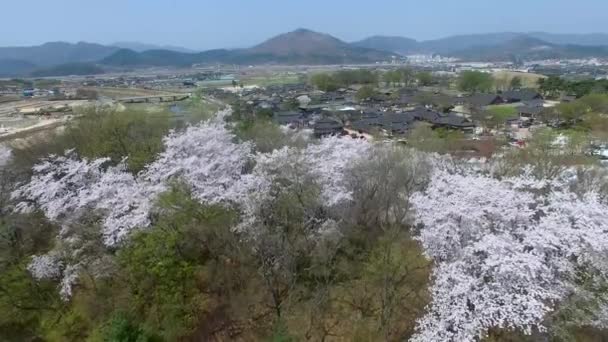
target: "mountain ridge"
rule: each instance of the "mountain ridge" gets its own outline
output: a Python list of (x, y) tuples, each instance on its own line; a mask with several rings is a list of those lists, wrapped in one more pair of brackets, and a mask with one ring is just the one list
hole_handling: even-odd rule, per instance
[(228, 50), (224, 49), (210, 50), (193, 54), (173, 52), (166, 50), (152, 50), (139, 53), (132, 50), (121, 50), (101, 60), (101, 64), (113, 66), (135, 66), (139, 65), (154, 66), (166, 65), (175, 66), (182, 66), (198, 63), (215, 63), (219, 62), (235, 64), (321, 64), (370, 63), (390, 58), (392, 54), (388, 52), (354, 46), (328, 34), (321, 33), (306, 29), (298, 29), (293, 31), (278, 35), (249, 48)]
[(356, 64), (390, 60), (396, 55), (421, 54), (439, 54), (467, 60), (485, 60), (489, 61), (508, 60), (530, 60), (552, 58), (608, 57), (608, 34), (555, 34), (543, 32), (520, 33), (516, 32), (504, 32), (451, 36), (433, 40), (419, 41), (407, 37), (375, 35), (356, 42), (346, 42), (328, 34), (301, 28), (277, 35), (251, 47), (239, 49), (218, 49), (199, 52), (182, 51), (178, 48), (167, 46), (163, 49), (149, 44), (122, 42), (127, 45), (132, 44), (135, 50), (84, 42), (73, 43), (61, 42), (51, 42), (29, 47), (0, 47), (0, 76), (25, 76), (37, 71), (45, 74), (51, 71), (67, 72), (71, 70), (82, 72), (88, 70), (99, 72), (100, 68), (162, 66), (186, 67), (195, 64), (213, 64), (217, 63), (251, 65), (257, 64)]
[(134, 41), (121, 41), (113, 43), (109, 45), (115, 47), (122, 49), (129, 49), (138, 52), (142, 52), (152, 50), (166, 50), (185, 53), (195, 53), (199, 51), (178, 46), (170, 45), (161, 45), (151, 44)]
[(584, 47), (593, 46), (608, 46), (608, 34), (599, 33), (585, 34), (559, 34), (543, 32), (496, 32), (494, 33), (462, 34), (449, 36), (437, 39), (419, 41), (411, 38), (398, 36), (372, 36), (351, 43), (355, 45), (367, 47), (377, 46), (386, 40), (390, 39), (393, 45), (385, 48), (385, 50), (403, 54), (432, 53), (447, 55), (478, 46), (494, 46), (502, 44), (519, 37), (529, 37), (541, 40), (551, 44), (566, 45), (572, 45)]

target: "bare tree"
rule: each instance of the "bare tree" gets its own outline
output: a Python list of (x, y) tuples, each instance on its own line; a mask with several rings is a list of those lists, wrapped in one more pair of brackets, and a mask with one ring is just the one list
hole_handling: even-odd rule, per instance
[(430, 166), (425, 157), (421, 154), (403, 147), (391, 145), (392, 146), (378, 146), (369, 159), (359, 163), (352, 168), (348, 181), (353, 192), (353, 203), (351, 217), (359, 223), (371, 227), (383, 227), (395, 224), (405, 223), (409, 210), (409, 196), (414, 192), (423, 188), (428, 181), (430, 170)]

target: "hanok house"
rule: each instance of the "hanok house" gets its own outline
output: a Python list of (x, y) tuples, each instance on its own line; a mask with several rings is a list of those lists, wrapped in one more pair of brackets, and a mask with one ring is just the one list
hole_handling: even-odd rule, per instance
[(481, 93), (477, 93), (470, 96), (463, 101), (474, 107), (478, 108), (482, 108), (487, 106), (500, 104), (504, 103), (504, 99), (500, 95), (494, 94)]
[(540, 114), (542, 112), (543, 108), (544, 107), (536, 107), (524, 105), (525, 106), (516, 107), (518, 110), (518, 114), (521, 116), (526, 117), (533, 118)]
[(274, 114), (273, 121), (282, 126), (286, 125), (295, 128), (304, 127), (306, 123), (305, 117), (302, 113), (293, 111), (286, 112), (278, 112)]
[(387, 133), (393, 135), (402, 135), (407, 133), (412, 124), (415, 120), (414, 116), (408, 113), (385, 113), (378, 120), (379, 127), (383, 129)]
[(344, 133), (343, 124), (339, 120), (331, 118), (321, 118), (314, 123), (313, 128), (313, 134), (317, 137), (329, 136), (334, 135), (341, 135)]
[(443, 127), (452, 129), (469, 130), (474, 128), (474, 124), (463, 116), (457, 114), (453, 112), (447, 113), (441, 113), (425, 108), (418, 108), (410, 112), (406, 112), (412, 114), (416, 120), (424, 121), (430, 123), (435, 127)]
[(351, 112), (348, 116), (346, 123), (351, 129), (356, 130), (360, 133), (370, 133), (375, 130), (380, 128), (379, 120), (384, 114), (380, 112)]
[(501, 95), (505, 102), (510, 103), (530, 101), (535, 100), (542, 99), (541, 94), (533, 90), (527, 89), (521, 89), (523, 90), (504, 91)]
[(460, 115), (453, 113), (450, 113), (439, 116), (437, 120), (436, 126), (444, 127), (453, 129), (457, 129), (465, 131), (470, 131), (474, 129), (475, 125), (471, 121), (464, 117)]

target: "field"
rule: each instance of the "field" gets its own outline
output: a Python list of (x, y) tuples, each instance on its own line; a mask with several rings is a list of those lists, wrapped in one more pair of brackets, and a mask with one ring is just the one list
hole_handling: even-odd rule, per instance
[(300, 78), (297, 74), (285, 73), (279, 73), (281, 74), (264, 75), (246, 76), (241, 79), (241, 82), (246, 86), (250, 85), (265, 86), (273, 85), (290, 84), (301, 82)]
[(498, 116), (506, 118), (510, 117), (515, 116), (518, 114), (517, 109), (515, 106), (509, 105), (495, 105), (491, 106), (488, 106), (487, 109), (488, 113), (492, 114), (494, 116)]
[(97, 91), (99, 95), (115, 99), (130, 97), (148, 96), (163, 95), (169, 95), (173, 94), (172, 92), (155, 90), (150, 89), (132, 88), (123, 88), (101, 87), (93, 87), (89, 89)]
[(509, 71), (498, 71), (493, 74), (493, 76), (496, 80), (500, 80), (508, 84), (515, 77), (519, 77), (522, 81), (522, 86), (525, 88), (538, 88), (538, 80), (542, 78), (546, 78), (547, 77), (539, 74), (521, 72)]

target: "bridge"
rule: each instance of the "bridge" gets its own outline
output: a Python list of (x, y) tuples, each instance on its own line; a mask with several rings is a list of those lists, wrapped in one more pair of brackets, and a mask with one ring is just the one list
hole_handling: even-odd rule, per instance
[(126, 103), (130, 104), (135, 103), (153, 103), (172, 102), (176, 102), (185, 100), (190, 98), (191, 94), (179, 94), (175, 95), (154, 95), (148, 96), (128, 97), (115, 100), (120, 103)]

